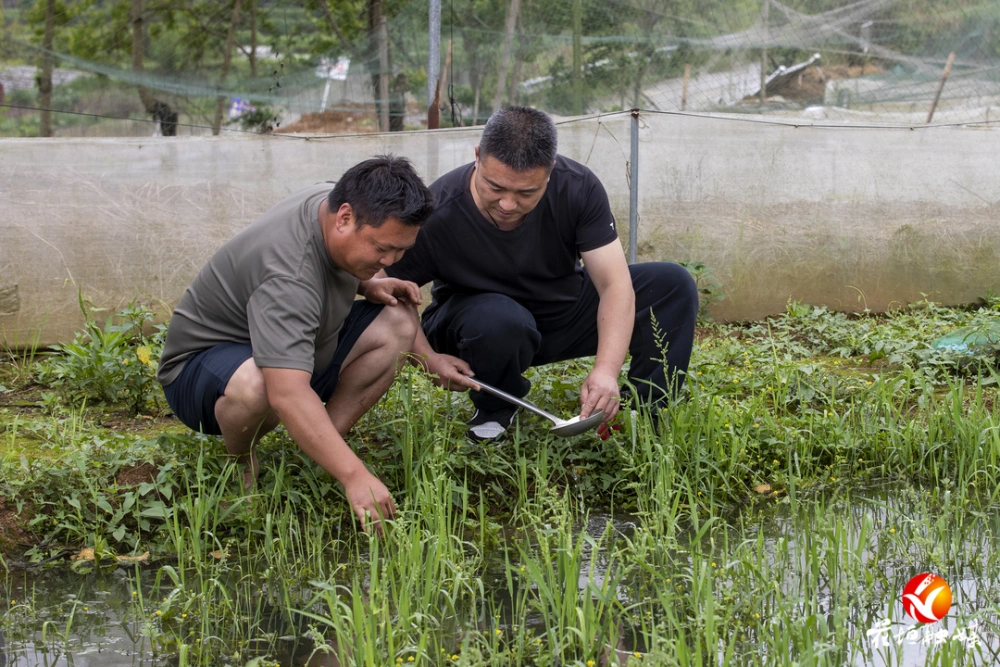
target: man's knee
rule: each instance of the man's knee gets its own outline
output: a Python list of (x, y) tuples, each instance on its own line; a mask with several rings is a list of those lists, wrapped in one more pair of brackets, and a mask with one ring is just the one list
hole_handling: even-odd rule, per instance
[(266, 386), (262, 372), (252, 358), (244, 362), (232, 376), (226, 386), (222, 399), (238, 408), (244, 413), (254, 415), (263, 415), (269, 412), (271, 408), (268, 400)]
[(402, 340), (411, 340), (415, 337), (417, 329), (419, 325), (419, 317), (416, 310), (416, 307), (408, 304), (401, 304), (397, 306), (383, 308), (383, 312), (394, 333)]
[(648, 272), (643, 290), (651, 290), (654, 294), (653, 302), (662, 301), (667, 303), (676, 312), (675, 316), (694, 319), (697, 314), (699, 306), (699, 296), (696, 282), (688, 270), (684, 267), (678, 264), (670, 262), (657, 262), (644, 265), (644, 270)]
[(401, 304), (396, 306), (386, 306), (371, 325), (371, 333), (377, 336), (377, 345), (382, 346), (390, 346), (402, 351), (412, 350), (419, 322), (415, 307)]
[(540, 335), (537, 330), (534, 318), (527, 309), (509, 297), (498, 295), (489, 295), (490, 298), (485, 298), (469, 316), (465, 318), (461, 331), (461, 337), (467, 342), (476, 341), (507, 348), (511, 343), (540, 341)]
[(696, 316), (699, 306), (699, 294), (696, 282), (690, 272), (684, 267), (675, 263), (664, 263), (668, 268), (665, 270), (671, 283), (675, 286), (677, 300), (686, 305), (691, 316)]

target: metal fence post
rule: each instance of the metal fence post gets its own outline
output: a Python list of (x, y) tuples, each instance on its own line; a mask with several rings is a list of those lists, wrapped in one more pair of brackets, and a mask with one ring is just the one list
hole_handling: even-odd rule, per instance
[(430, 0), (429, 7), (429, 48), (428, 52), (427, 81), (428, 106), (433, 103), (438, 80), (440, 76), (440, 49), (441, 27), (441, 0)]
[(631, 129), (629, 175), (630, 199), (629, 222), (629, 264), (635, 264), (637, 257), (638, 235), (638, 149), (639, 109), (634, 107), (631, 111)]

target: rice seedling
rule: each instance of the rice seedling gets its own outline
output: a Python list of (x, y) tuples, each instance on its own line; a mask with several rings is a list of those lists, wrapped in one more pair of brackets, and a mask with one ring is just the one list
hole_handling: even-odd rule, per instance
[[(218, 440), (184, 433), (155, 413), (156, 399), (144, 401), (137, 418), (126, 407), (116, 428), (107, 427), (108, 406), (81, 404), (59, 387), (14, 386), (21, 406), (0, 402), (5, 424), (0, 462), (0, 526), (22, 546), (4, 549), (10, 604), (2, 628), (20, 656), (80, 653), (85, 600), (30, 599), (23, 591), (46, 584), (41, 568), (89, 546), (98, 558), (61, 569), (71, 577), (107, 581), (109, 572), (127, 587), (122, 625), (151, 664), (474, 665), (988, 665), (998, 660), (1000, 426), (996, 416), (998, 381), (988, 354), (972, 361), (929, 346), (939, 334), (995, 316), (998, 304), (991, 300), (978, 309), (948, 309), (927, 302), (889, 316), (847, 315), (791, 303), (785, 316), (743, 326), (713, 324), (701, 330), (685, 392), (654, 424), (645, 413), (626, 411), (611, 438), (552, 439), (544, 425), (524, 415), (502, 448), (475, 446), (462, 438), (466, 399), (437, 389), (414, 368), (403, 372), (385, 399), (356, 425), (348, 440), (393, 491), (401, 509), (381, 537), (360, 531), (337, 483), (303, 456), (280, 428), (259, 446), (264, 472), (253, 491), (244, 491)], [(919, 625), (905, 613), (900, 593), (912, 576), (934, 571), (950, 584), (954, 603), (941, 622)], [(533, 400), (554, 413), (572, 413), (586, 364), (575, 362), (532, 370)], [(118, 558), (148, 552), (149, 561), (131, 564)]]

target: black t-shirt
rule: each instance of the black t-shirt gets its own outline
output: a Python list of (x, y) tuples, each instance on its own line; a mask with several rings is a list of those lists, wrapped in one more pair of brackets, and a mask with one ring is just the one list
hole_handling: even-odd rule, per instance
[(616, 240), (617, 234), (605, 189), (596, 176), (586, 166), (558, 155), (543, 197), (518, 227), (509, 231), (501, 231), (482, 215), (475, 203), (469, 186), (474, 162), (443, 175), (430, 186), (436, 197), (435, 211), (419, 232), (414, 246), (405, 253), (401, 260), (386, 269), (387, 275), (421, 284), (434, 280), (433, 300), (425, 315), (456, 293), (500, 293), (512, 298), (524, 306), (539, 320), (555, 318), (567, 311), (578, 299), (583, 281), (580, 253), (601, 247)]

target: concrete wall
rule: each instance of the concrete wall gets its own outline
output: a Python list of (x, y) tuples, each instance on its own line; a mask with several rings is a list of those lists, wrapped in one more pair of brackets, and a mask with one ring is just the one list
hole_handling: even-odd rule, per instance
[(848, 127), (787, 127), (698, 117), (652, 116), (640, 152), (640, 257), (694, 259), (716, 268), (728, 299), (715, 312), (727, 319), (751, 319), (783, 310), (788, 298), (848, 310), (865, 308), (884, 310), (924, 298), (953, 304), (973, 302), (989, 290), (1000, 291), (1000, 165), (997, 158), (1000, 133), (993, 128), (859, 129)]
[[(1000, 174), (994, 145), (999, 135), (993, 129), (866, 129), (772, 126), (737, 119), (644, 115), (640, 137), (640, 259), (693, 259), (713, 267), (728, 298), (713, 309), (717, 319), (750, 319), (781, 311), (789, 298), (841, 308), (883, 308), (921, 298), (922, 293), (944, 302), (966, 302), (1000, 287), (996, 261), (1000, 246), (1000, 226), (995, 222)], [(213, 250), (282, 196), (311, 183), (333, 179), (359, 160), (384, 151), (407, 155), (427, 181), (471, 159), (478, 131), (449, 131), (311, 139), (283, 136), (253, 138), (0, 140), (0, 329), (8, 345), (25, 345), (37, 334), (42, 345), (69, 339), (83, 321), (77, 303), (78, 289), (104, 308), (116, 309), (137, 297), (171, 306)], [(588, 163), (605, 182), (623, 237), (627, 237), (629, 126), (627, 114), (559, 125), (561, 153)]]

